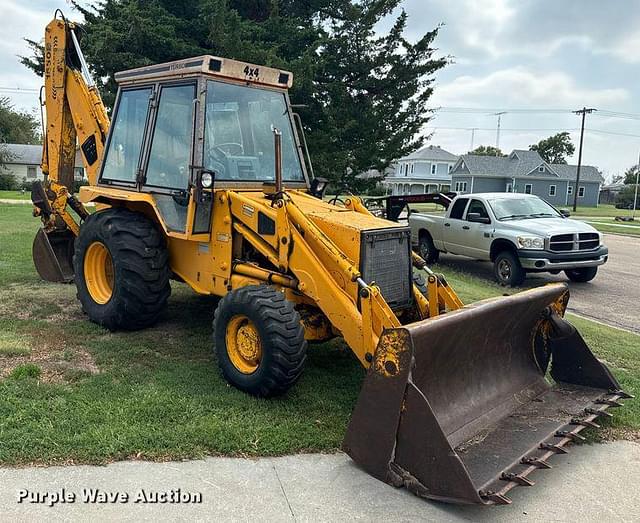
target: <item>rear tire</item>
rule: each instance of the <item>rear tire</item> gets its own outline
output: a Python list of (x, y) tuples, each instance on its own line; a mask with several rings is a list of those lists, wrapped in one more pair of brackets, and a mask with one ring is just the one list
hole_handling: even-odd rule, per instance
[(583, 267), (585, 268), (570, 269), (564, 270), (565, 274), (570, 280), (574, 282), (585, 283), (590, 281), (595, 278), (599, 267)]
[(271, 286), (260, 285), (258, 286), (247, 286), (230, 292), (221, 299), (216, 310), (213, 323), (215, 348), (220, 369), (226, 380), (238, 389), (258, 397), (269, 397), (283, 394), (296, 383), (303, 371), (306, 360), (307, 343), (304, 337), (304, 330), (300, 322), (300, 316), (293, 304), (286, 299), (283, 293)]
[(171, 290), (169, 282), (168, 252), (163, 237), (152, 222), (143, 215), (123, 208), (111, 208), (93, 214), (85, 221), (75, 242), (74, 267), (77, 295), (83, 309), (91, 320), (111, 330), (135, 330), (147, 327), (156, 322), (166, 307)]
[(494, 263), (494, 275), (497, 281), (500, 285), (514, 287), (520, 286), (524, 281), (526, 277), (526, 272), (522, 267), (515, 253), (511, 251), (501, 251), (496, 257)]
[(424, 260), (428, 264), (432, 264), (438, 262), (440, 252), (436, 248), (432, 239), (431, 235), (426, 231), (422, 231), (419, 237), (418, 250), (419, 254)]

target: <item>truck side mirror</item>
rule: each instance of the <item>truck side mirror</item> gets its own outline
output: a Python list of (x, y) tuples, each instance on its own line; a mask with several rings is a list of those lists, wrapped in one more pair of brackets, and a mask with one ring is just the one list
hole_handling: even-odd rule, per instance
[(467, 221), (475, 223), (489, 224), (491, 223), (491, 219), (487, 216), (483, 216), (479, 213), (478, 213), (472, 212), (474, 213), (468, 213), (467, 216)]
[(561, 215), (566, 218), (566, 217), (570, 217), (570, 213), (569, 211), (565, 209), (561, 209), (560, 212)]

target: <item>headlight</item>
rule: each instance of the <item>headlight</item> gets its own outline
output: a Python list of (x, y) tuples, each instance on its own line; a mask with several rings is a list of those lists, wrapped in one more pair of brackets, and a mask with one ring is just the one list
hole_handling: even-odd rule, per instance
[(544, 239), (539, 237), (518, 237), (518, 242), (519, 248), (528, 249), (544, 249)]
[(213, 177), (211, 173), (206, 171), (202, 173), (201, 178), (201, 184), (203, 188), (211, 188), (213, 183)]

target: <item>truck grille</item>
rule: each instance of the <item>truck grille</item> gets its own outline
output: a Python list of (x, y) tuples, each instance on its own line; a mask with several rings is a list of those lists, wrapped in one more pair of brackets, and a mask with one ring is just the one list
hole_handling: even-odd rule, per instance
[(412, 269), (410, 245), (410, 228), (400, 228), (364, 231), (361, 234), (360, 272), (365, 283), (374, 283), (379, 287), (386, 302), (393, 308), (404, 307), (412, 303)]
[(552, 236), (549, 241), (549, 250), (555, 252), (584, 251), (596, 249), (599, 245), (600, 241), (598, 233), (580, 233), (578, 234), (564, 234)]

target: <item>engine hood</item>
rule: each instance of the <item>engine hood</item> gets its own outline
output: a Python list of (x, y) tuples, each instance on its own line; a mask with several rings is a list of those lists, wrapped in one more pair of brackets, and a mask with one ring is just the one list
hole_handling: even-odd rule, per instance
[(577, 220), (562, 218), (536, 218), (534, 219), (527, 219), (499, 222), (498, 229), (502, 227), (515, 231), (519, 231), (539, 236), (550, 236), (558, 234), (570, 234), (590, 232), (598, 232), (595, 228), (588, 224)]

